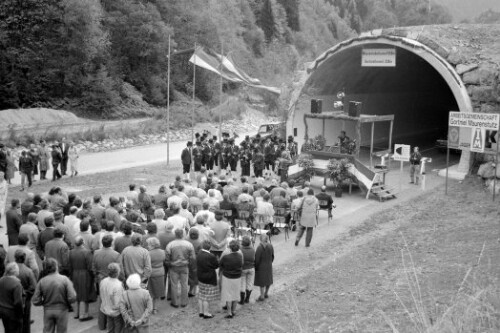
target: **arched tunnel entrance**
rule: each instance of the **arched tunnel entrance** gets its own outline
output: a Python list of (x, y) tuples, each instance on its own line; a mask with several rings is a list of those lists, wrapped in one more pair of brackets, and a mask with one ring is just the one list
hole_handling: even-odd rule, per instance
[[(337, 98), (337, 93), (343, 91), (345, 95), (344, 102), (355, 101), (362, 102), (362, 114), (379, 115), (395, 114), (393, 141), (406, 144), (431, 146), (437, 139), (446, 137), (448, 122), (448, 111), (459, 110), (458, 104), (447, 82), (428, 62), (416, 54), (400, 47), (391, 47), (396, 49), (396, 67), (365, 67), (361, 65), (362, 50), (364, 46), (357, 46), (340, 51), (321, 64), (321, 70), (317, 70), (311, 78), (309, 88), (314, 94), (323, 100), (325, 110), (333, 109), (333, 103)], [(387, 141), (389, 123), (376, 124), (375, 144)], [(370, 136), (368, 127), (363, 127), (362, 132), (362, 145), (366, 145)], [(370, 44), (369, 48), (380, 49), (387, 49), (388, 46), (381, 44)], [(354, 129), (346, 128), (348, 133)]]
[[(418, 145), (428, 150), (439, 163), (433, 163), (433, 167), (442, 168), (446, 166), (446, 156), (433, 150), (437, 139), (447, 139), (448, 111), (472, 112), (472, 104), (466, 87), (454, 66), (432, 48), (413, 39), (389, 35), (364, 35), (336, 45), (318, 57), (307, 69), (307, 75), (296, 85), (292, 94), (286, 131), (294, 136), (300, 148), (307, 138), (312, 138), (323, 132), (327, 145), (335, 144), (342, 129), (346, 130), (348, 136), (356, 137), (355, 122), (337, 122), (329, 121), (325, 126), (321, 119), (313, 119), (305, 116), (311, 112), (311, 99), (322, 99), (323, 112), (347, 112), (347, 107), (341, 108), (335, 107), (339, 92), (346, 93), (343, 101), (345, 105), (352, 101), (362, 102), (361, 114), (376, 115), (394, 115), (392, 143)], [(362, 66), (362, 54), (364, 49), (395, 50), (395, 66), (385, 67)], [(376, 123), (374, 134), (374, 151), (388, 149), (390, 123)], [(364, 125), (361, 129), (360, 153), (366, 152), (371, 140), (371, 127)], [(455, 164), (460, 160), (459, 170), (468, 170), (470, 154), (466, 153), (454, 155), (450, 163)]]

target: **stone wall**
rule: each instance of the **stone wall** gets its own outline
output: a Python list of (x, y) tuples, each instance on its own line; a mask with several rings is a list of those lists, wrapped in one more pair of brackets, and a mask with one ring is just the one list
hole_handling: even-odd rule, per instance
[(474, 112), (500, 113), (500, 25), (477, 25), (463, 24), (461, 25), (445, 25), (410, 27), (406, 28), (385, 29), (381, 31), (381, 35), (404, 37), (418, 41), (434, 50), (453, 66), (462, 79), (470, 96)]

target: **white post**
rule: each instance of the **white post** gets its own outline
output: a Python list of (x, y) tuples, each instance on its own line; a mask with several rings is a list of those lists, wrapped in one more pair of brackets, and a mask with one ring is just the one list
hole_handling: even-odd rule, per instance
[(404, 162), (402, 161), (400, 161), (400, 171), (399, 188), (399, 192), (403, 191), (402, 190), (402, 186), (403, 170)]
[(169, 34), (168, 43), (168, 59), (167, 86), (167, 166), (169, 165), (170, 159), (170, 76), (171, 70), (170, 66), (171, 48), (171, 37)]

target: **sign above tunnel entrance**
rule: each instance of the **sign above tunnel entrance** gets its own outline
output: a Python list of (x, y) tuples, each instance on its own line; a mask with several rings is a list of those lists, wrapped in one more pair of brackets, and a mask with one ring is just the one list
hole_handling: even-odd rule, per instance
[(362, 60), (361, 67), (396, 67), (396, 48), (382, 48), (380, 49), (362, 49)]

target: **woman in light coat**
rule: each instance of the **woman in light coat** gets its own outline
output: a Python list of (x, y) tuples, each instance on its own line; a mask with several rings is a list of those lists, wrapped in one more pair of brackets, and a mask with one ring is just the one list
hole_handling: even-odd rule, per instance
[(315, 227), (317, 219), (316, 218), (317, 212), (319, 208), (319, 201), (314, 195), (313, 189), (309, 189), (306, 196), (305, 196), (299, 209), (301, 211), (300, 224), (299, 230), (297, 236), (295, 243), (297, 247), (299, 243), (305, 231), (306, 231), (306, 247), (309, 247), (312, 239), (313, 232), (313, 228)]
[(78, 162), (79, 156), (78, 151), (75, 145), (73, 144), (71, 144), (71, 145), (68, 152), (68, 156), (70, 163), (71, 173), (71, 177), (79, 175), (78, 174)]
[(46, 145), (45, 141), (43, 139), (40, 143), (39, 155), (40, 163), (40, 179), (43, 180), (47, 179), (46, 176), (48, 170), (49, 170), (51, 155), (51, 150)]

